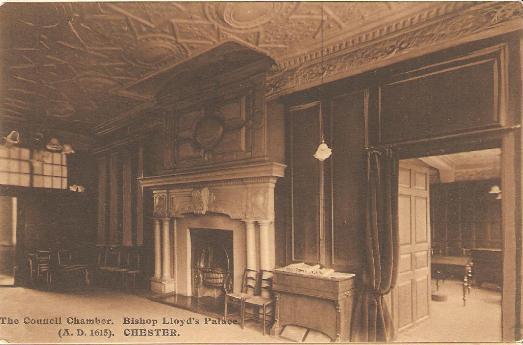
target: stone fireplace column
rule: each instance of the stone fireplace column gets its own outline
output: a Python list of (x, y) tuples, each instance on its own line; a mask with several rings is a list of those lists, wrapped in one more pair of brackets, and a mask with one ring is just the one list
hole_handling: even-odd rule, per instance
[(163, 233), (162, 237), (163, 241), (162, 246), (162, 258), (163, 256), (162, 264), (162, 268), (161, 277), (162, 281), (169, 281), (172, 279), (171, 274), (171, 270), (170, 265), (171, 261), (170, 256), (170, 236), (169, 234), (170, 218), (162, 218), (162, 225)]
[(160, 219), (155, 218), (154, 221), (154, 278), (152, 279), (159, 281), (161, 278), (161, 246)]
[(246, 228), (246, 256), (247, 260), (246, 265), (247, 268), (256, 271), (257, 266), (256, 243), (255, 224), (253, 220), (244, 220)]
[(153, 212), (154, 220), (154, 257), (155, 261), (154, 276), (151, 280), (151, 291), (158, 293), (166, 293), (174, 291), (174, 281), (171, 274), (171, 256), (170, 233), (170, 216), (168, 209), (167, 190), (153, 190), (154, 206)]
[[(265, 220), (258, 221), (259, 226), (260, 244), (260, 270), (272, 270), (274, 267), (273, 262), (275, 261), (273, 257), (275, 253), (272, 253), (274, 246), (271, 242), (271, 233), (270, 229), (271, 221)], [(274, 238), (272, 238), (272, 242), (274, 242)]]

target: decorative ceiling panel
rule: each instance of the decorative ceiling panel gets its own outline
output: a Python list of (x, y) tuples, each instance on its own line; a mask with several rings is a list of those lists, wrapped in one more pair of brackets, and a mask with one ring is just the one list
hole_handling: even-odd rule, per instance
[(45, 122), (50, 119), (68, 120), (89, 128), (117, 117), (148, 99), (147, 95), (130, 92), (129, 86), (157, 72), (191, 58), (224, 42), (232, 40), (259, 49), (274, 58), (281, 67), (301, 61), (309, 53), (308, 60), (318, 58), (318, 54), (310, 55), (309, 51), (320, 49), (322, 35), (327, 43), (375, 28), (379, 25), (418, 13), (423, 13), (420, 18), (433, 16), (429, 10), (438, 4), (423, 2), (215, 2), (105, 2), (100, 3), (7, 3), (0, 7), (0, 62), (2, 66), (0, 93), (0, 117), (23, 118), (27, 120)]

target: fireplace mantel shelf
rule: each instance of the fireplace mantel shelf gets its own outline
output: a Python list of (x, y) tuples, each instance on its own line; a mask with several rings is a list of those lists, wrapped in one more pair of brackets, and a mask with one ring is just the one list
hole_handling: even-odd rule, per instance
[(253, 162), (239, 165), (220, 167), (216, 167), (189, 171), (185, 171), (168, 175), (155, 176), (138, 178), (143, 188), (154, 188), (181, 185), (205, 183), (222, 181), (239, 180), (267, 177), (283, 177), (286, 165), (274, 162)]

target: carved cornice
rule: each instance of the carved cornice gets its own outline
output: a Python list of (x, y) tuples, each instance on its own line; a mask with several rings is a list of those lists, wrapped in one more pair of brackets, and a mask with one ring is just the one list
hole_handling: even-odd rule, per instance
[[(386, 25), (352, 38), (336, 42), (324, 48), (322, 62), (320, 49), (301, 56), (284, 59), (271, 72), (266, 83), (266, 93), (270, 98), (318, 85), (323, 82), (331, 81), (347, 77), (389, 64), (470, 41), (521, 29), (523, 22), (523, 8), (519, 2), (499, 2), (479, 5), (463, 10), (471, 5), (457, 3), (446, 4), (439, 8), (405, 19), (398, 23)], [(481, 33), (485, 37), (477, 37)]]
[(255, 183), (275, 182), (277, 177), (283, 177), (284, 173), (285, 165), (273, 162), (256, 162), (254, 163), (245, 163), (238, 165), (223, 167), (216, 167), (176, 173), (169, 175), (157, 176), (140, 178), (139, 180), (142, 186), (146, 188), (156, 188), (168, 186), (185, 185), (189, 185), (198, 186), (205, 185)]

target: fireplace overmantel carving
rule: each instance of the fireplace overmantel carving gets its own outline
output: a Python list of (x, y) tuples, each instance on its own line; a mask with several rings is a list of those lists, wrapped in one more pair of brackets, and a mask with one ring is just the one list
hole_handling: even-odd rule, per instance
[(182, 217), (187, 214), (204, 215), (209, 212), (228, 215), (231, 219), (244, 220), (259, 220), (274, 221), (274, 187), (278, 177), (283, 177), (285, 165), (272, 162), (262, 162), (260, 163), (249, 163), (239, 166), (201, 170), (176, 174), (143, 178), (141, 182), (143, 187), (153, 189), (154, 201), (154, 207), (153, 216), (158, 217)]

